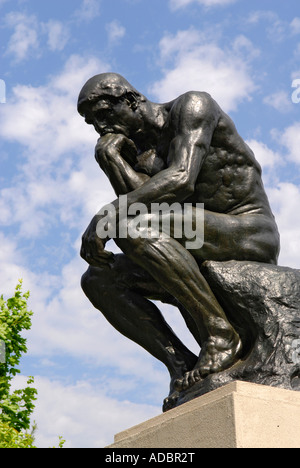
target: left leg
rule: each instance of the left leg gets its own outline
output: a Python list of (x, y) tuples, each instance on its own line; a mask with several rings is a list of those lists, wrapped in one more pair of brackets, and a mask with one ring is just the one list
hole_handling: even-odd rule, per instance
[(116, 243), (128, 257), (143, 268), (166, 290), (177, 299), (192, 317), (197, 327), (203, 347), (198, 361), (193, 371), (187, 373), (187, 381), (183, 381), (183, 388), (192, 385), (203, 376), (226, 369), (236, 362), (241, 346), (240, 340), (236, 332), (228, 321), (224, 312), (200, 271), (197, 263), (191, 254), (175, 239), (162, 236), (154, 239), (150, 238), (124, 239), (115, 239)]
[[(234, 260), (241, 261), (249, 261), (269, 263), (277, 263), (280, 246), (280, 240), (277, 227), (274, 219), (268, 216), (255, 214), (247, 214), (238, 216), (215, 213), (204, 210), (204, 227), (202, 234), (205, 234), (202, 247), (189, 250), (199, 265), (205, 260), (224, 261)], [(183, 389), (187, 388), (197, 381), (200, 375), (203, 375), (203, 356), (212, 356), (219, 350), (221, 360), (227, 347), (223, 340), (218, 342), (222, 344), (218, 350), (218, 345), (210, 337), (207, 341), (204, 336), (200, 357), (194, 369), (186, 373), (185, 377), (178, 382), (178, 388)], [(192, 224), (193, 232), (199, 233), (201, 238), (201, 229), (197, 224), (197, 208), (193, 208), (193, 220)], [(211, 319), (214, 321), (218, 307), (215, 300), (208, 304), (207, 309), (212, 315)], [(193, 240), (192, 244), (196, 247), (199, 243), (199, 239), (188, 239), (184, 236), (177, 240), (185, 247), (187, 241)], [(202, 291), (206, 290), (207, 283), (201, 276), (197, 278)], [(179, 224), (182, 219), (177, 213), (178, 219), (176, 220), (176, 214), (172, 220), (174, 225), (175, 221)], [(236, 350), (236, 357), (238, 357), (241, 347), (240, 342)], [(217, 367), (213, 365), (210, 368), (210, 372), (216, 372)], [(227, 366), (229, 361), (225, 358), (225, 366)], [(186, 306), (188, 313), (191, 310)], [(195, 272), (192, 277), (196, 278)], [(210, 298), (214, 295), (211, 293)], [(201, 325), (198, 320), (198, 325)], [(205, 308), (205, 301), (203, 304)]]
[[(199, 264), (206, 260), (224, 261), (229, 260), (245, 260), (275, 262), (278, 249), (277, 231), (272, 221), (262, 216), (253, 215), (241, 216), (232, 216), (204, 211), (204, 227), (205, 237), (203, 246), (190, 252), (185, 247), (187, 241), (192, 241), (183, 235), (180, 239), (174, 239), (173, 227), (184, 221), (182, 213), (178, 213), (173, 216), (166, 215), (171, 221), (169, 237), (160, 231), (156, 237), (151, 238), (151, 232), (143, 238), (131, 239), (117, 239), (116, 243), (135, 263), (141, 266), (179, 302), (190, 315), (197, 328), (198, 342), (203, 346), (197, 363), (193, 370), (186, 373), (185, 377), (180, 382), (181, 388), (187, 388), (193, 384), (202, 377), (214, 372), (222, 371), (235, 363), (241, 353), (241, 343), (239, 338), (199, 269)], [(194, 208), (193, 231), (197, 228), (195, 224), (197, 217)]]

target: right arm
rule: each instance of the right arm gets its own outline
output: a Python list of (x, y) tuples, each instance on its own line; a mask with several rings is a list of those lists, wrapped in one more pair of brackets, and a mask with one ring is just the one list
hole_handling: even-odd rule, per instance
[[(95, 157), (99, 165), (108, 177), (117, 196), (123, 195), (135, 190), (143, 185), (150, 177), (145, 174), (137, 172), (132, 167), (137, 162), (136, 157), (137, 151), (133, 142), (123, 135), (107, 134), (98, 140), (95, 152)], [(82, 244), (80, 253), (82, 258), (88, 262), (91, 266), (100, 266), (104, 264), (108, 264), (113, 261), (113, 254), (104, 250), (107, 239), (100, 239), (97, 234), (97, 224), (101, 217), (98, 213), (94, 217), (82, 237)]]

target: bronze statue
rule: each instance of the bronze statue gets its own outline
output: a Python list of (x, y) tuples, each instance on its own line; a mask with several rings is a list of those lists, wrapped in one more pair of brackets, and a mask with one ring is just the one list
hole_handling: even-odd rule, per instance
[[(204, 203), (204, 245), (199, 249), (187, 250), (186, 239), (162, 236), (113, 239), (124, 254), (114, 255), (104, 249), (108, 237), (99, 238), (95, 229), (102, 215), (96, 214), (82, 237), (81, 255), (90, 266), (82, 278), (82, 288), (92, 303), (118, 331), (144, 348), (168, 367), (171, 376), (170, 395), (165, 401), (165, 408), (172, 406), (180, 391), (188, 389), (206, 376), (231, 368), (244, 354), (239, 334), (230, 321), (200, 270), (201, 265), (208, 260), (223, 262), (231, 260), (260, 262), (276, 265), (280, 246), (278, 230), (263, 185), (260, 167), (253, 153), (238, 133), (234, 124), (208, 93), (190, 91), (165, 104), (157, 104), (149, 101), (118, 74), (106, 73), (91, 78), (81, 90), (78, 102), (78, 110), (88, 124), (92, 124), (101, 137), (96, 146), (95, 158), (107, 176), (117, 196), (127, 194), (129, 205), (140, 201), (150, 208), (152, 203), (192, 203), (195, 220), (197, 215), (197, 203)], [(201, 349), (200, 355), (196, 356), (178, 339), (151, 299), (177, 306)], [(119, 198), (112, 202), (118, 214)]]

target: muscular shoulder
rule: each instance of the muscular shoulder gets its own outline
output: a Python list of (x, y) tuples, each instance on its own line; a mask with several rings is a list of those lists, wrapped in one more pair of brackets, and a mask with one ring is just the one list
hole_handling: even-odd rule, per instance
[(190, 91), (178, 97), (173, 103), (171, 111), (171, 117), (173, 121), (173, 124), (178, 125), (182, 128), (186, 127), (192, 130), (195, 126), (198, 127), (199, 123), (205, 121), (217, 120), (220, 118), (221, 112), (220, 108), (211, 96), (205, 92)]

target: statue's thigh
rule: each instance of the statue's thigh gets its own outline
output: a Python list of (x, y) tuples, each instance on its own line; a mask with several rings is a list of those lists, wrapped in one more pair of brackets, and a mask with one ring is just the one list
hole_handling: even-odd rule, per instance
[(118, 287), (122, 289), (128, 289), (150, 299), (159, 300), (163, 302), (172, 303), (175, 301), (173, 297), (162, 288), (158, 282), (146, 271), (140, 266), (135, 263), (129, 257), (124, 254), (119, 254), (115, 256), (115, 261), (111, 267), (111, 272), (114, 276), (114, 280)]
[(268, 218), (262, 215), (258, 215), (246, 214), (237, 216), (211, 212), (204, 210), (204, 243), (202, 248), (194, 252), (194, 256), (201, 261), (209, 260), (222, 261), (236, 260), (239, 261), (257, 261), (262, 262), (275, 263), (278, 252), (278, 238), (276, 225)]

